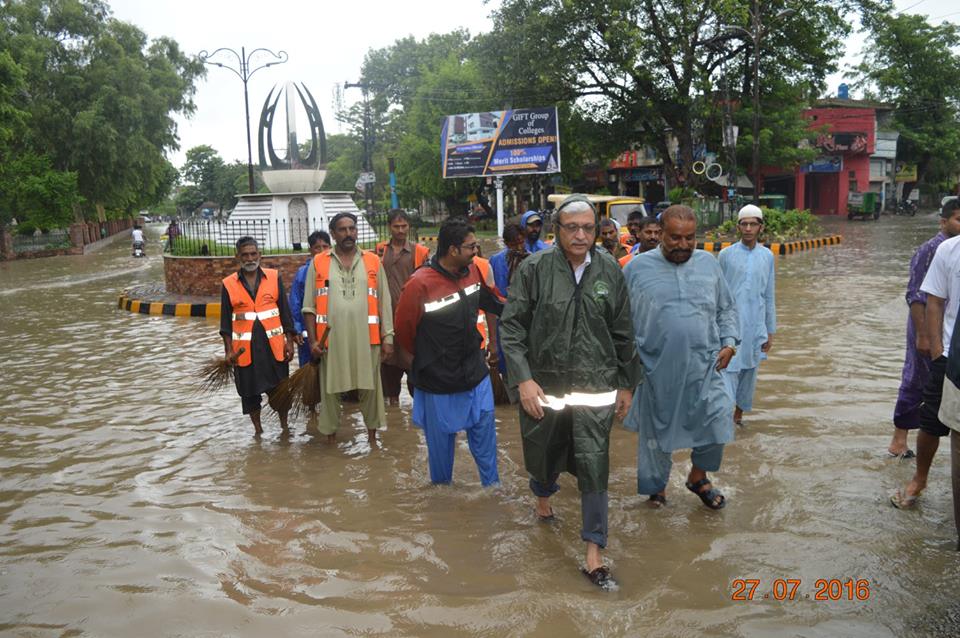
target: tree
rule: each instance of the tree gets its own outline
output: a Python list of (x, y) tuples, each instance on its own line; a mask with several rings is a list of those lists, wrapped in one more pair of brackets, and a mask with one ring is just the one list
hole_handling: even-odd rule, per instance
[[(955, 52), (960, 29), (947, 21), (935, 26), (928, 23), (925, 16), (884, 11), (871, 14), (864, 21), (870, 35), (870, 44), (856, 74), (859, 86), (876, 92), (876, 96), (895, 105), (892, 125), (900, 132), (898, 159), (917, 164), (918, 181), (935, 181), (956, 170), (960, 164), (960, 86), (960, 57)], [(905, 186), (904, 198), (912, 189), (912, 183)]]
[[(750, 31), (748, 0), (506, 0), (494, 14), (492, 35), (505, 51), (501, 65), (509, 64), (510, 45), (520, 43), (527, 52), (550, 52), (537, 58), (531, 70), (557, 92), (583, 104), (593, 104), (592, 115), (608, 125), (611, 138), (642, 142), (654, 147), (662, 158), (670, 157), (669, 136), (678, 142), (676, 162), (664, 162), (674, 180), (687, 180), (697, 147), (710, 138), (704, 127), (719, 109), (717, 81), (725, 68), (739, 79), (730, 90), (738, 101), (745, 104), (752, 88), (752, 44), (733, 37), (723, 29), (729, 25)], [(793, 87), (788, 103), (793, 107), (799, 97), (823, 87), (824, 76), (833, 70), (841, 48), (841, 37), (850, 30), (843, 16), (853, 5), (842, 0), (790, 0), (789, 6), (803, 17), (764, 31), (760, 56), (761, 79), (762, 140), (778, 144), (779, 150), (789, 157), (805, 133), (802, 126), (776, 130), (770, 125), (790, 118), (780, 116), (786, 87)], [(784, 0), (759, 3), (764, 17), (768, 19), (788, 6)], [(750, 148), (752, 135), (742, 135), (741, 148)], [(528, 56), (516, 56), (517, 61), (528, 60)]]
[(14, 0), (0, 4), (0, 46), (22, 69), (29, 96), (23, 109), (30, 115), (17, 152), (49, 156), (53, 170), (75, 172), (79, 191), (90, 207), (116, 209), (128, 214), (162, 199), (173, 183), (171, 167), (163, 155), (179, 147), (173, 113), (191, 114), (195, 80), (205, 73), (202, 63), (183, 54), (175, 42), (164, 37), (150, 42), (139, 28), (112, 18), (108, 6), (100, 0)]

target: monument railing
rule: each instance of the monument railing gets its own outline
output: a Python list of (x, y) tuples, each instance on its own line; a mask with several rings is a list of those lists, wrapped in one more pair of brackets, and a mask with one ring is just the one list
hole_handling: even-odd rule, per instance
[[(238, 220), (190, 219), (179, 221), (175, 231), (167, 227), (167, 239), (164, 249), (166, 253), (175, 256), (234, 256), (236, 240), (248, 235), (256, 239), (263, 254), (285, 254), (309, 251), (308, 236), (316, 230), (329, 232), (326, 217), (307, 219)], [(358, 221), (358, 243), (361, 248), (373, 248), (376, 242), (388, 236), (386, 224), (378, 219), (372, 224), (362, 217)]]

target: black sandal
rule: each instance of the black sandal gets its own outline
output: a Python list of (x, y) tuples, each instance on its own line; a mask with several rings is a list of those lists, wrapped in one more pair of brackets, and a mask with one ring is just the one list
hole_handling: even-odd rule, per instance
[(665, 495), (657, 493), (649, 496), (647, 503), (648, 506), (653, 509), (659, 509), (667, 505), (667, 500)]
[(581, 568), (581, 572), (596, 586), (605, 591), (617, 591), (619, 587), (609, 570), (606, 566), (602, 566), (588, 572), (586, 568)]
[(685, 482), (686, 488), (698, 496), (704, 505), (714, 510), (718, 510), (725, 507), (725, 498), (723, 494), (712, 487), (705, 491), (700, 491), (705, 485), (713, 485), (707, 476), (695, 483)]

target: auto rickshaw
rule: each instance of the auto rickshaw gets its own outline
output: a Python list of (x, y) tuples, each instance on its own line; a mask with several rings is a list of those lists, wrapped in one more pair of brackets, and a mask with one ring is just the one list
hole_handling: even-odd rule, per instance
[(877, 197), (879, 193), (871, 192), (850, 192), (847, 199), (848, 219), (852, 220), (856, 218), (867, 219), (872, 218), (877, 221), (880, 216), (880, 211)]

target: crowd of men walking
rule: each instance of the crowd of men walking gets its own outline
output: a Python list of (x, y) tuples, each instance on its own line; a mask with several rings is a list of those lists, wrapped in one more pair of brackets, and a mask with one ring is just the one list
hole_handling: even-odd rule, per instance
[[(720, 252), (719, 259), (696, 248), (697, 220), (691, 208), (673, 205), (655, 219), (639, 209), (628, 215), (625, 234), (614, 220), (600, 217), (588, 197), (571, 195), (553, 213), (555, 245), (541, 240), (544, 218), (533, 210), (503, 230), (504, 249), (485, 261), (474, 228), (458, 217), (442, 223), (435, 254), (408, 239), (409, 221), (400, 209), (389, 213), (390, 240), (367, 252), (357, 247), (357, 217), (341, 212), (330, 220), (329, 232), (310, 235), (311, 260), (297, 273), (288, 301), (277, 271), (261, 267), (257, 242), (248, 236), (236, 242), (240, 271), (223, 279), (221, 333), (228, 358), (235, 363), (237, 391), (259, 435), (261, 394), (271, 394), (286, 375), (295, 344), (300, 347), (300, 362), (317, 361), (323, 400), (307, 427), (333, 441), (339, 424), (342, 394), (356, 390), (371, 446), (385, 423), (385, 405), (397, 405), (404, 374), (413, 400), (412, 420), (424, 433), (432, 482), (451, 482), (457, 432), (464, 431), (484, 487), (498, 484), (493, 378), (503, 380), (513, 402), (518, 403), (524, 461), (539, 520), (550, 521), (555, 516), (550, 501), (563, 471), (575, 475), (581, 496), (582, 538), (586, 545), (585, 575), (603, 590), (617, 587), (600, 554), (607, 543), (607, 499), (610, 431), (616, 416), (638, 434), (637, 489), (654, 508), (668, 504), (666, 492), (674, 451), (691, 449), (691, 466), (684, 485), (710, 509), (722, 509), (728, 501), (707, 474), (720, 470), (724, 449), (752, 404), (759, 365), (770, 351), (776, 329), (774, 258), (758, 239), (763, 231), (763, 210), (748, 204), (738, 212), (739, 241)], [(960, 399), (943, 384), (944, 376), (958, 384), (960, 357), (947, 358), (960, 290), (960, 238), (921, 249), (931, 270), (921, 287), (927, 315), (920, 322), (912, 306), (909, 339), (921, 335), (905, 369), (896, 427), (910, 427), (919, 419), (917, 476), (893, 502), (900, 507), (910, 506), (925, 485), (929, 461), (945, 428), (936, 418), (933, 391), (938, 378), (945, 406)], [(960, 232), (960, 213), (951, 212), (942, 224), (947, 235)], [(920, 395), (917, 386), (922, 379), (929, 387)], [(920, 293), (907, 293), (912, 305)]]

